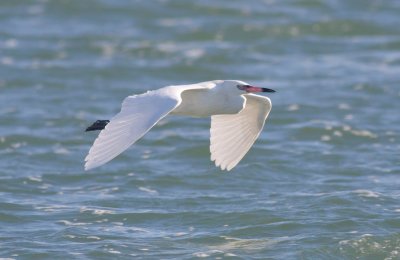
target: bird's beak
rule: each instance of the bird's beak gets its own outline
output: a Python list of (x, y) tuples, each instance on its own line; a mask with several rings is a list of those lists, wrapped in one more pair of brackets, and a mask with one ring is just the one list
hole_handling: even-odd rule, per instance
[(245, 89), (244, 90), (249, 93), (260, 92), (270, 92), (272, 93), (277, 91), (267, 88), (265, 88), (257, 87), (249, 85), (244, 85)]

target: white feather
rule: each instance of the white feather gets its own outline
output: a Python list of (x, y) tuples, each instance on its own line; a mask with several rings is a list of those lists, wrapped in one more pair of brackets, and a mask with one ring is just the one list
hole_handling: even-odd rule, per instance
[(244, 108), (238, 114), (222, 115), (215, 115), (211, 117), (210, 144), (211, 160), (223, 170), (230, 170), (237, 165), (249, 150), (259, 135), (264, 125), (266, 119), (272, 107), (270, 99), (266, 97), (250, 94), (243, 95), (246, 100)]
[(86, 161), (85, 168), (87, 170), (97, 167), (106, 163), (121, 153), (139, 139), (155, 125), (158, 121), (164, 117), (179, 104), (180, 100), (171, 96), (163, 95), (157, 95), (153, 92), (149, 92), (144, 94), (127, 97), (124, 101), (120, 112), (110, 120), (109, 124), (100, 133), (90, 150), (85, 160)]
[(114, 116), (98, 136), (85, 159), (85, 171), (102, 165), (108, 162), (127, 149), (144, 135), (159, 121), (182, 103), (181, 95), (182, 91), (214, 87), (216, 84), (198, 84), (193, 85), (170, 86), (157, 90), (138, 95), (129, 96), (123, 101), (121, 111), (115, 116)]

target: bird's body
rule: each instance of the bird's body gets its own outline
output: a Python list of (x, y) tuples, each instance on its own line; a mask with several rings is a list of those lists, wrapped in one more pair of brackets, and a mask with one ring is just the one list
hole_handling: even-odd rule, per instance
[(244, 82), (235, 80), (216, 80), (188, 85), (169, 86), (157, 90), (149, 91), (144, 94), (129, 96), (124, 100), (121, 110), (109, 123), (105, 120), (96, 121), (88, 130), (99, 130), (98, 122), (103, 123), (104, 127), (87, 155), (85, 167), (86, 170), (100, 166), (111, 160), (139, 139), (167, 114), (197, 117), (206, 117), (211, 116), (211, 143), (210, 147), (211, 159), (223, 170), (230, 170), (241, 160), (256, 140), (262, 129), (272, 106), (269, 98), (249, 93), (254, 92), (275, 92), (269, 89), (253, 87)]
[[(170, 114), (183, 115), (195, 117), (207, 117), (218, 114), (235, 114), (242, 110), (244, 105), (244, 98), (239, 95), (232, 95), (223, 88), (214, 87), (215, 83), (220, 81), (216, 81), (212, 83), (207, 82), (191, 85), (184, 85), (184, 88), (188, 87), (191, 88), (197, 86), (203, 87), (199, 89), (190, 89), (190, 91), (185, 90), (181, 94), (181, 102)], [(172, 86), (171, 89), (177, 88), (178, 92), (181, 86)]]

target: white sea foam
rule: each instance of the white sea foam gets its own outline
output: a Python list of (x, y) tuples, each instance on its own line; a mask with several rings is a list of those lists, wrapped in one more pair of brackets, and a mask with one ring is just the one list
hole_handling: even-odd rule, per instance
[(42, 182), (42, 178), (39, 176), (28, 176), (30, 177), (26, 177), (31, 181), (38, 182)]
[(177, 237), (183, 236), (189, 234), (185, 232), (178, 232), (173, 235)]
[(11, 38), (9, 39), (4, 42), (4, 46), (7, 48), (12, 49), (17, 47), (18, 45), (18, 40), (14, 38)]
[(101, 238), (96, 236), (89, 236), (85, 238), (95, 240), (101, 240)]
[(73, 222), (66, 220), (59, 220), (61, 221), (57, 221), (57, 223), (62, 224), (68, 226), (84, 226), (90, 224), (90, 223), (77, 222)]
[(387, 260), (392, 260), (399, 259), (400, 255), (400, 246), (398, 242), (391, 239), (383, 239), (385, 240), (378, 239), (371, 234), (364, 234), (359, 237), (355, 239), (351, 240), (345, 240), (339, 241), (340, 250), (346, 253), (349, 250), (362, 258), (365, 256), (377, 254), (382, 254), (384, 251), (386, 256), (384, 259)]
[(372, 138), (376, 138), (378, 137), (377, 134), (374, 133), (370, 131), (366, 130), (357, 130), (352, 128), (352, 127), (348, 125), (344, 125), (343, 124), (342, 129), (345, 132), (349, 132), (354, 135), (356, 136)]
[(81, 207), (80, 210), (81, 213), (85, 212), (89, 212), (94, 215), (98, 215), (113, 214), (116, 212), (111, 210), (100, 209), (85, 207)]
[(379, 193), (368, 190), (360, 189), (354, 191), (353, 192), (362, 197), (375, 198), (376, 198), (380, 197)]
[(184, 54), (187, 58), (195, 59), (200, 58), (203, 56), (204, 56), (205, 52), (203, 49), (197, 48), (193, 48), (195, 49), (190, 49), (185, 51)]
[(139, 187), (138, 189), (142, 191), (146, 192), (153, 195), (158, 195), (158, 191), (156, 191), (156, 190), (145, 187)]
[(193, 256), (200, 258), (203, 258), (211, 256), (210, 255), (204, 252), (197, 252), (192, 254), (194, 255)]
[(279, 243), (288, 239), (287, 237), (283, 237), (276, 239), (244, 239), (232, 237), (222, 236), (226, 241), (226, 242), (216, 246), (210, 246), (209, 248), (216, 250), (219, 250), (225, 252), (230, 252), (228, 251), (239, 249), (247, 251), (256, 251), (261, 250)]
[(296, 111), (300, 109), (300, 106), (297, 104), (292, 104), (287, 107), (287, 111), (292, 111), (290, 112)]
[(181, 18), (178, 19), (174, 18), (163, 18), (158, 21), (159, 25), (166, 27), (172, 27), (181, 26), (179, 27), (186, 26), (193, 26), (194, 24), (192, 20), (191, 19)]
[(63, 155), (67, 155), (71, 153), (67, 148), (63, 147), (55, 147), (53, 150), (55, 154)]
[(339, 109), (342, 110), (347, 110), (351, 109), (351, 106), (349, 104), (345, 103), (340, 103), (338, 106)]
[(7, 57), (2, 57), (0, 60), (0, 62), (4, 65), (13, 65), (14, 63), (14, 59), (11, 57), (5, 56)]
[(344, 119), (349, 121), (350, 120), (351, 120), (355, 117), (351, 114), (346, 114), (348, 115), (345, 115)]
[(377, 135), (367, 130), (352, 130), (350, 131), (353, 135), (362, 137), (377, 138)]
[(343, 136), (342, 132), (341, 132), (337, 130), (336, 131), (335, 130), (333, 134), (338, 137), (342, 137)]
[(321, 137), (321, 141), (327, 142), (331, 140), (331, 137), (328, 135), (322, 135)]
[(38, 210), (40, 210), (46, 212), (60, 212), (64, 211), (68, 209), (70, 209), (70, 207), (63, 205), (48, 205), (44, 206), (35, 206), (34, 208)]
[(15, 143), (12, 143), (11, 146), (13, 149), (17, 149), (27, 145), (27, 143), (25, 142), (19, 142)]
[(121, 252), (114, 249), (109, 249), (108, 252), (114, 254), (121, 254)]

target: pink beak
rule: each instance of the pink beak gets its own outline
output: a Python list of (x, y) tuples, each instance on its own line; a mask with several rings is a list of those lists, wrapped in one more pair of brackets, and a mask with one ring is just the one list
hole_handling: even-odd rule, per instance
[(249, 85), (245, 85), (240, 89), (244, 90), (249, 93), (262, 92), (270, 92), (272, 93), (277, 91), (267, 88), (266, 88), (257, 87)]

